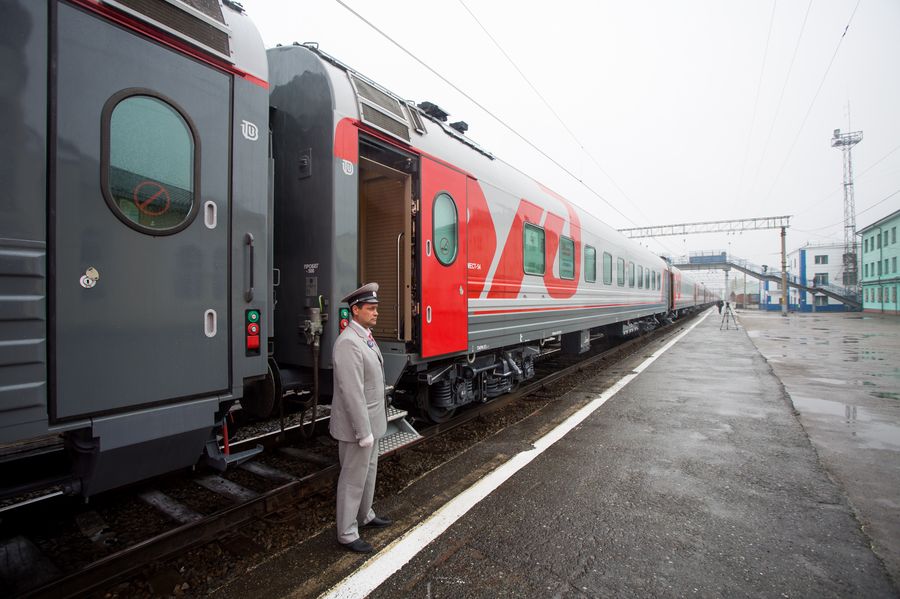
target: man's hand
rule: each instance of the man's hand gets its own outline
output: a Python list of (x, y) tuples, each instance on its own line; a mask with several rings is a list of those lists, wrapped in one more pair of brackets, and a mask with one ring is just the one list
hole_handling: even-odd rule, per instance
[(374, 435), (370, 434), (364, 438), (363, 438), (358, 441), (359, 446), (363, 448), (368, 448), (373, 446), (374, 440)]

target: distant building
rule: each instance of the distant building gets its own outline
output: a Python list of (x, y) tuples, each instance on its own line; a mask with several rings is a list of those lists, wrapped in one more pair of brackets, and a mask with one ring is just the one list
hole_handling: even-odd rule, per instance
[[(827, 287), (834, 291), (840, 291), (835, 287), (840, 287), (844, 268), (843, 263), (844, 247), (842, 243), (833, 243), (829, 244), (808, 244), (787, 254), (788, 276), (790, 281), (812, 287)], [(789, 305), (791, 309), (803, 311), (845, 311), (848, 307), (843, 303), (822, 293), (815, 294), (801, 291), (795, 288), (789, 288)]]
[(891, 214), (859, 230), (858, 234), (861, 238), (861, 279), (864, 311), (898, 314), (898, 295), (900, 295), (900, 271), (898, 271), (898, 257), (900, 257), (900, 245), (897, 238), (897, 230), (900, 226), (900, 209)]

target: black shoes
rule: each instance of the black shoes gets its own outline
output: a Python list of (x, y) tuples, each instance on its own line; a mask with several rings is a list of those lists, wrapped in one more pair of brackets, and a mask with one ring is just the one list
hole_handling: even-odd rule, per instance
[(387, 517), (383, 517), (375, 516), (373, 519), (363, 525), (363, 527), (385, 527), (393, 524), (393, 520)]
[(338, 543), (347, 550), (359, 553), (371, 553), (374, 549), (372, 545), (363, 539), (362, 538), (358, 538), (350, 543)]
[[(370, 553), (374, 550), (373, 546), (362, 538), (358, 538), (350, 543), (338, 543), (344, 548), (350, 551), (361, 553)], [(375, 516), (372, 520), (362, 525), (362, 527), (386, 527), (393, 524), (393, 520), (386, 517)]]

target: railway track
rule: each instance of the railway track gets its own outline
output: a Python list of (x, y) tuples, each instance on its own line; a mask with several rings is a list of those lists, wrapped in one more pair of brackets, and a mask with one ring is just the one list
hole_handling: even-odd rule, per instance
[[(226, 477), (200, 470), (189, 481), (167, 484), (170, 477), (153, 486), (114, 495), (110, 502), (123, 501), (124, 510), (153, 506), (156, 517), (176, 524), (163, 526), (164, 530), (131, 539), (117, 538), (116, 528), (97, 515), (100, 508), (78, 512), (74, 525), (100, 557), (85, 560), (73, 567), (58, 566), (24, 533), (8, 537), (0, 548), (0, 562), (6, 561), (6, 574), (0, 571), (1, 596), (46, 597), (74, 597), (98, 590), (133, 575), (149, 564), (165, 560), (228, 535), (252, 521), (294, 506), (300, 501), (331, 490), (339, 473), (335, 447), (329, 447), (327, 435), (320, 445), (302, 449), (285, 444), (300, 439), (302, 423), (295, 422), (230, 443), (233, 451), (259, 444), (267, 448), (262, 459), (244, 464)], [(612, 347), (595, 349), (584, 356), (572, 357), (549, 349), (538, 364), (538, 379), (487, 403), (471, 407), (447, 422), (428, 426), (419, 431), (421, 439), (400, 449), (405, 451), (507, 407), (540, 390), (549, 388), (577, 372), (625, 357), (685, 324), (683, 319)], [(0, 512), (0, 521), (40, 519), (42, 515), (73, 508), (74, 499), (57, 495), (42, 502), (32, 499), (26, 504)], [(189, 495), (180, 485), (199, 486), (215, 496), (209, 514), (193, 508)], [(24, 578), (19, 580), (3, 580), (15, 576), (17, 570)]]

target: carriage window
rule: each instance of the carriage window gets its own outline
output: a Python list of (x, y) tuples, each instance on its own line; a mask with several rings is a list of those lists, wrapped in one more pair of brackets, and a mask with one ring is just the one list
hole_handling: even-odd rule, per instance
[(559, 247), (559, 274), (560, 278), (570, 280), (574, 279), (574, 241), (569, 238), (561, 236)]
[(435, 198), (433, 208), (433, 235), (435, 250), (435, 256), (440, 263), (446, 266), (452, 264), (457, 257), (458, 239), (457, 208), (451, 196), (446, 193), (440, 193)]
[(637, 284), (638, 288), (643, 288), (643, 281), (644, 277), (643, 275), (644, 271), (642, 266), (637, 266)]
[(120, 220), (137, 230), (155, 235), (175, 233), (185, 228), (197, 213), (197, 155), (195, 137), (189, 123), (181, 113), (162, 99), (147, 95), (130, 95), (114, 104), (109, 111), (104, 110), (104, 164), (103, 193), (106, 201)]
[(635, 266), (633, 262), (628, 262), (628, 287), (635, 287)]
[(529, 223), (525, 223), (523, 231), (524, 257), (523, 264), (525, 274), (543, 275), (545, 268), (545, 234), (543, 229)]
[(644, 280), (644, 287), (648, 289), (650, 288), (650, 271), (648, 268), (646, 271), (645, 269)]
[(596, 282), (596, 250), (593, 246), (585, 245), (585, 255), (584, 259), (585, 269), (584, 274), (586, 282)]
[(625, 262), (623, 258), (617, 258), (617, 282), (618, 286), (625, 286)]
[(612, 255), (604, 251), (603, 256), (603, 280), (604, 284), (612, 284)]

